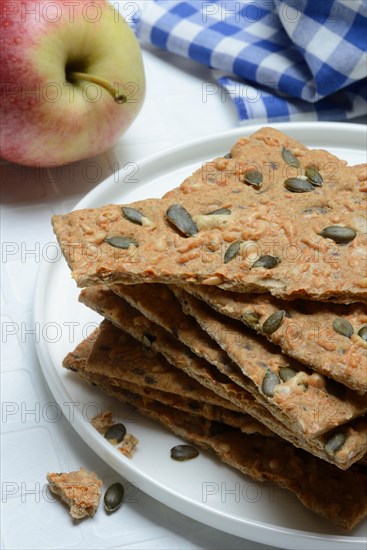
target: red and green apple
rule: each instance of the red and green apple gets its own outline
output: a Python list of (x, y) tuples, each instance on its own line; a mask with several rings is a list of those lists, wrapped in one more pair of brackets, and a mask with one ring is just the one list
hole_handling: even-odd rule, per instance
[(145, 91), (144, 71), (139, 44), (128, 24), (108, 1), (102, 0), (87, 1), (83, 0), (28, 0), (13, 2), (0, 0), (0, 156), (10, 161), (31, 166), (46, 166), (59, 165), (94, 156), (110, 148), (131, 124), (142, 107)]

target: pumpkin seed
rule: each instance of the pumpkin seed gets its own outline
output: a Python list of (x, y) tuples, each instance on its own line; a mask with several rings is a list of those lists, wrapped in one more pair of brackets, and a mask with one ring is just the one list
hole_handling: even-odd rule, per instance
[(319, 172), (315, 167), (310, 167), (305, 170), (305, 174), (314, 186), (322, 186), (323, 182), (323, 178)]
[(297, 168), (301, 165), (297, 157), (294, 156), (292, 152), (288, 149), (284, 147), (283, 146), (282, 153), (282, 157), (285, 162), (290, 166)]
[(115, 445), (121, 442), (124, 438), (126, 434), (126, 428), (123, 423), (118, 423), (113, 425), (106, 431), (106, 432), (104, 436), (111, 444)]
[(346, 434), (342, 432), (337, 432), (328, 439), (324, 446), (326, 452), (330, 454), (333, 454), (340, 450), (345, 443), (345, 442), (347, 438)]
[(128, 207), (121, 207), (122, 212), (124, 217), (131, 222), (135, 224), (142, 225), (142, 219), (144, 216), (142, 213), (135, 209)]
[(328, 238), (333, 240), (338, 244), (348, 243), (354, 240), (357, 234), (352, 228), (341, 226), (330, 226), (323, 229), (319, 235), (324, 238)]
[(279, 370), (279, 375), (280, 379), (284, 382), (286, 382), (292, 378), (297, 375), (297, 371), (289, 367), (281, 367)]
[(116, 482), (109, 487), (106, 491), (104, 497), (104, 507), (106, 511), (110, 513), (116, 511), (121, 505), (123, 501), (124, 495), (124, 488), (122, 484), (118, 482)]
[(271, 397), (274, 395), (275, 387), (277, 385), (281, 382), (277, 374), (269, 370), (267, 370), (262, 383), (262, 391), (266, 396)]
[(258, 325), (258, 324), (260, 317), (257, 313), (253, 312), (244, 312), (241, 317), (243, 322), (250, 327), (254, 327), (254, 326)]
[(251, 170), (245, 174), (243, 179), (245, 183), (248, 183), (253, 186), (257, 188), (260, 188), (262, 184), (263, 180), (263, 176), (262, 176), (261, 172), (260, 172), (256, 170)]
[(196, 235), (198, 232), (198, 228), (197, 226), (188, 212), (181, 204), (175, 204), (167, 209), (166, 215), (170, 222), (182, 233), (186, 236), (190, 237)]
[(199, 453), (197, 449), (191, 446), (187, 445), (178, 445), (172, 448), (171, 447), (170, 455), (172, 459), (179, 461), (184, 461), (189, 460), (195, 458), (199, 455)]
[(353, 335), (354, 331), (353, 327), (350, 322), (345, 319), (341, 318), (336, 318), (333, 322), (333, 329), (338, 333), (349, 338)]
[(358, 331), (358, 335), (363, 339), (367, 341), (367, 325), (365, 325)]
[(262, 256), (261, 256), (256, 260), (252, 266), (252, 268), (255, 268), (262, 267), (266, 269), (271, 269), (277, 266), (280, 262), (280, 258), (276, 256), (264, 255)]
[(269, 316), (263, 324), (262, 327), (262, 331), (266, 334), (271, 334), (275, 332), (281, 325), (283, 321), (286, 312), (285, 310), (281, 310), (276, 312)]
[(214, 210), (207, 213), (206, 215), (229, 215), (231, 214), (231, 210), (227, 208), (221, 208)]
[(292, 192), (299, 193), (314, 191), (314, 187), (310, 181), (306, 179), (303, 179), (299, 177), (289, 177), (291, 178), (287, 178), (284, 182), (284, 187), (285, 185), (286, 189)]
[(243, 242), (244, 241), (234, 241), (228, 248), (225, 253), (224, 258), (224, 262), (225, 264), (229, 262), (235, 258), (238, 254), (240, 251), (240, 247)]
[(232, 158), (232, 156), (230, 152), (225, 154), (224, 153), (223, 158), (227, 158), (228, 159)]
[(131, 245), (137, 247), (140, 245), (133, 239), (126, 237), (122, 237), (116, 236), (114, 237), (109, 237), (105, 238), (105, 242), (114, 247), (122, 249), (128, 249)]
[(103, 502), (106, 512), (114, 512), (119, 509), (122, 503), (124, 496), (125, 491), (123, 485), (120, 483), (113, 483), (107, 490), (104, 495)]

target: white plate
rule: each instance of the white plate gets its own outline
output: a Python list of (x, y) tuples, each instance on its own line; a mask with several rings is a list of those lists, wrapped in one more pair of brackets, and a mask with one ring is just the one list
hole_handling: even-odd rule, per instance
[[(42, 337), (38, 345), (38, 352), (43, 371), (54, 397), (80, 436), (99, 456), (118, 472), (145, 492), (178, 511), (206, 524), (238, 536), (273, 546), (306, 549), (327, 549), (348, 548), (366, 550), (366, 521), (349, 535), (308, 511), (290, 494), (267, 484), (256, 484), (202, 451), (197, 459), (184, 463), (171, 461), (169, 450), (179, 439), (156, 424), (143, 418), (129, 408), (103, 396), (100, 391), (79, 381), (76, 376), (61, 367), (63, 357), (100, 322), (100, 317), (77, 302), (79, 292), (63, 259), (59, 257), (58, 261), (44, 263), (40, 270), (35, 298), (34, 317), (41, 327)], [(110, 178), (98, 186), (79, 203), (76, 208), (96, 207), (108, 203), (127, 203), (149, 197), (158, 197), (178, 184), (203, 162), (224, 154), (239, 136), (252, 134), (258, 127), (251, 126), (186, 144), (163, 152), (137, 164), (133, 173), (126, 177), (126, 171)], [(363, 126), (339, 123), (288, 123), (275, 126), (310, 147), (325, 148), (353, 164), (366, 162), (366, 134)], [(105, 408), (110, 406), (115, 413), (140, 440), (138, 450), (131, 461), (120, 454), (95, 431), (88, 420)]]

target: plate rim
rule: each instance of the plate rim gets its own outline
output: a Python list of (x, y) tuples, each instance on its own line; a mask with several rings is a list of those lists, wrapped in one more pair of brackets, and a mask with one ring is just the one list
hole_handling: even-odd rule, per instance
[[(227, 521), (229, 515), (223, 516), (223, 512), (207, 507), (203, 503), (197, 502), (184, 495), (176, 495), (175, 491), (167, 487), (162, 487), (159, 482), (147, 476), (131, 462), (102, 444), (99, 433), (83, 417), (78, 410), (75, 410), (74, 421), (69, 422), (83, 440), (102, 460), (106, 463), (106, 450), (108, 455), (108, 465), (128, 480), (132, 473), (145, 481), (141, 489), (151, 497), (179, 512), (209, 526), (248, 540), (269, 544), (269, 533), (280, 540), (271, 540), (270, 544), (280, 547), (293, 548), (296, 541), (298, 548), (308, 550), (311, 544), (319, 544), (321, 549), (341, 548), (340, 544), (358, 550), (363, 549), (366, 541), (365, 537), (357, 537), (345, 535), (323, 534), (280, 526), (245, 518), (231, 517), (231, 525), (236, 528), (229, 530), (215, 522), (219, 519)], [(248, 135), (265, 126), (270, 126), (285, 132), (308, 130), (314, 130), (317, 124), (318, 131), (348, 134), (363, 140), (367, 139), (363, 124), (336, 122), (285, 122), (271, 125), (258, 124), (234, 128), (219, 134), (210, 134), (194, 140), (189, 140), (149, 156), (137, 161), (137, 165), (144, 166), (154, 163), (163, 157), (170, 157), (192, 149), (198, 149), (204, 145), (209, 146), (221, 139), (226, 140)], [(48, 366), (53, 362), (46, 343), (41, 339), (36, 344), (36, 351), (44, 377), (50, 390), (56, 401), (62, 409), (67, 399), (71, 397), (66, 387), (61, 385), (56, 365)], [(33, 322), (44, 322), (44, 291), (55, 264), (42, 261), (39, 267), (36, 281), (32, 311)], [(92, 206), (107, 191), (113, 192), (114, 185), (118, 185), (115, 173), (89, 191), (74, 207), (73, 210)], [(195, 517), (195, 511), (200, 510), (205, 519)], [(184, 509), (185, 504), (189, 504), (194, 510), (190, 513)], [(119, 190), (125, 194), (129, 191), (129, 186), (122, 189), (120, 185)], [(176, 497), (173, 505), (169, 499), (169, 495)], [(142, 187), (145, 182), (139, 182), (135, 187)], [(246, 530), (243, 535), (239, 529)]]

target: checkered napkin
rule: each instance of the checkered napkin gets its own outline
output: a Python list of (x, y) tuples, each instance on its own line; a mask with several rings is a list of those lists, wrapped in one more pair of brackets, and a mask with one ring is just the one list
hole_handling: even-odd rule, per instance
[(142, 11), (135, 17), (133, 26), (141, 43), (151, 43), (161, 48), (196, 61), (212, 68), (219, 85), (203, 82), (203, 101), (210, 101), (211, 96), (222, 94), (221, 99), (230, 97), (236, 105), (240, 121), (244, 123), (253, 119), (265, 121), (312, 120), (345, 120), (366, 114), (367, 110), (367, 0), (296, 0), (192, 1), (151, 0), (145, 3)]

